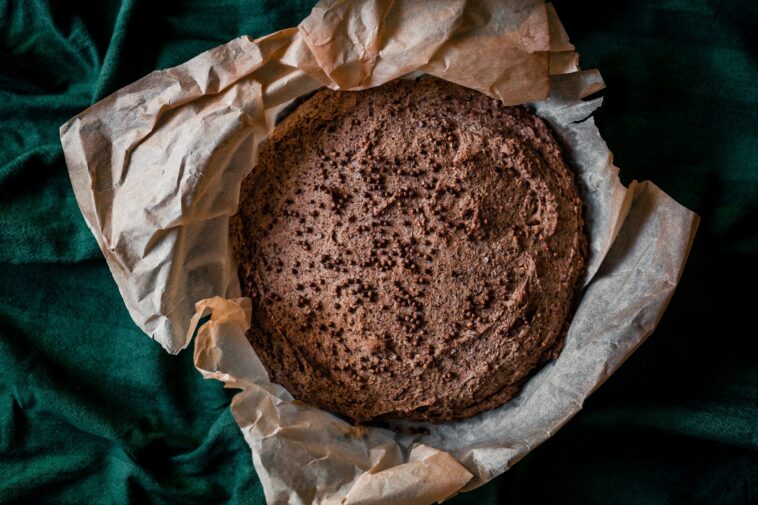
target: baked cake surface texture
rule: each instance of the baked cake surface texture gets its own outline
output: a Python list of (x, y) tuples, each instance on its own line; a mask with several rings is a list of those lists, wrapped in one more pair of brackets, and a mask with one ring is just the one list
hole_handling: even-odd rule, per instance
[(441, 421), (467, 417), (502, 404), (514, 396), (531, 372), (560, 353), (586, 256), (581, 203), (572, 171), (565, 165), (560, 148), (544, 121), (521, 107), (507, 107), (481, 93), (434, 78), (414, 81), (400, 80), (362, 92), (319, 91), (280, 123), (261, 148), (258, 164), (244, 182), (236, 231), (232, 235), (243, 293), (253, 299), (252, 326), (247, 335), (274, 382), (283, 385), (295, 398), (360, 422), (386, 418)]

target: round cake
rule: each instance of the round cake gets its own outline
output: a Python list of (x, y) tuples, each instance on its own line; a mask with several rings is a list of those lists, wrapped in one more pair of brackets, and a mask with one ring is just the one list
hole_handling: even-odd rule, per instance
[(508, 107), (478, 92), (445, 81), (431, 78), (397, 81), (362, 92), (319, 91), (285, 118), (261, 147), (257, 165), (243, 183), (239, 212), (232, 234), (243, 294), (253, 300), (252, 326), (247, 336), (274, 382), (283, 385), (296, 399), (360, 422), (391, 417), (440, 422), (470, 416), (507, 402), (536, 368), (556, 356), (561, 350), (586, 258), (581, 202), (573, 175), (546, 123), (523, 107)]

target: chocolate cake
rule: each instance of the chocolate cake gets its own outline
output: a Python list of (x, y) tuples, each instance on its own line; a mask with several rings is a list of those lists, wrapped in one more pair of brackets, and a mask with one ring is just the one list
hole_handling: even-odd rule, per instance
[(243, 183), (238, 219), (232, 235), (243, 293), (253, 299), (252, 326), (247, 336), (274, 381), (284, 386), (297, 399), (360, 422), (389, 418), (441, 421), (471, 416), (509, 401), (536, 367), (557, 356), (561, 348), (586, 256), (581, 203), (573, 175), (546, 123), (523, 107), (508, 107), (478, 92), (432, 78), (413, 81), (400, 80), (363, 92), (320, 91), (296, 108), (275, 130), (261, 148), (257, 165)]

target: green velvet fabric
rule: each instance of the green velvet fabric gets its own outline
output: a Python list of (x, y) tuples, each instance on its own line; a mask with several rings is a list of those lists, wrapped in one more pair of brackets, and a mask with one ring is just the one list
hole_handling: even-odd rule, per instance
[[(296, 24), (310, 11), (310, 2), (236, 0), (57, 2), (0, 0), (0, 503), (264, 503), (248, 449), (228, 410), (231, 395), (216, 381), (204, 381), (192, 365), (190, 351), (171, 357), (133, 325), (74, 199), (60, 148), (58, 126), (102, 97), (155, 69), (177, 65), (200, 52), (243, 34), (258, 36)], [(703, 218), (682, 282), (656, 332), (596, 394), (568, 425), (503, 476), (448, 503), (758, 504), (758, 334), (753, 319), (758, 281), (758, 7), (751, 0), (669, 0), (566, 2), (554, 2), (587, 68), (600, 68), (607, 83), (605, 106), (595, 115), (625, 180), (650, 179)]]

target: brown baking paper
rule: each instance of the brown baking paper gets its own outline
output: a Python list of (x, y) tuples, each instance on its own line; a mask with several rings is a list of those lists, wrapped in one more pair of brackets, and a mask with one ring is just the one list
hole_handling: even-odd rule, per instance
[[(697, 217), (647, 181), (625, 188), (591, 116), (602, 100), (582, 100), (604, 86), (597, 71), (579, 71), (578, 58), (552, 7), (539, 1), (379, 1), (322, 1), (300, 25), (256, 40), (243, 36), (171, 69), (155, 72), (101, 101), (61, 127), (61, 138), (77, 201), (104, 254), (133, 320), (172, 354), (186, 347), (195, 331), (195, 363), (200, 372), (241, 390), (230, 406), (253, 453), (253, 461), (269, 503), (425, 504), (474, 488), (501, 473), (551, 435), (581, 408), (583, 401), (651, 334), (679, 280), (697, 224)], [(250, 323), (250, 299), (239, 298), (239, 286), (229, 248), (228, 223), (238, 206), (240, 183), (255, 163), (258, 146), (272, 130), (276, 115), (294, 99), (323, 86), (354, 91), (426, 73), (484, 92), (509, 104), (527, 104), (552, 125), (575, 171), (584, 197), (590, 256), (584, 291), (560, 357), (539, 371), (516, 398), (500, 408), (460, 421), (438, 424), (395, 422), (389, 428), (356, 427), (328, 413), (294, 400), (280, 385), (272, 384), (244, 334)]]

